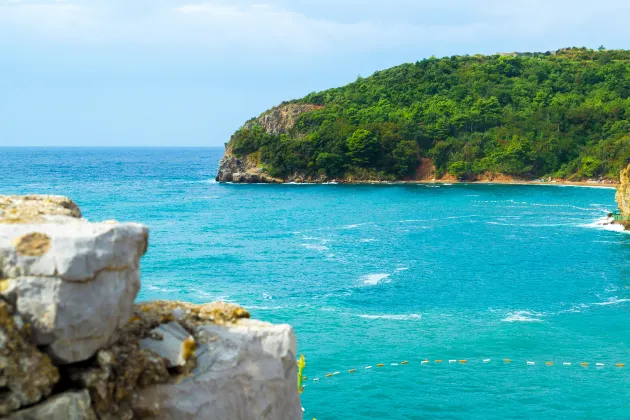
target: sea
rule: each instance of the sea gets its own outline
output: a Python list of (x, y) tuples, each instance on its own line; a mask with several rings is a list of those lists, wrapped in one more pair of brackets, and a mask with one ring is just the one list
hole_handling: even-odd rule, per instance
[(157, 148), (0, 148), (0, 194), (57, 194), (72, 197), (89, 220), (137, 221), (150, 226), (150, 247), (142, 262), (142, 287), (137, 300), (170, 299), (200, 303), (221, 300), (245, 306), (256, 319), (293, 325), (298, 339), (298, 354), (306, 355), (305, 386), (302, 396), (304, 419), (630, 419), (630, 236), (601, 224), (607, 213), (615, 209), (614, 189), (540, 185), (417, 184), (393, 185), (233, 185), (214, 182), (222, 148)]

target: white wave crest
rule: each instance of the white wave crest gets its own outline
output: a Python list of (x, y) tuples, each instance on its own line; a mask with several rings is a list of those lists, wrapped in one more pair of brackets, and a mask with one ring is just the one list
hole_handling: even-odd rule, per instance
[(378, 273), (376, 274), (372, 274), (366, 275), (361, 278), (363, 282), (364, 285), (371, 286), (376, 285), (390, 277), (390, 274), (382, 273)]
[(612, 223), (614, 219), (610, 217), (603, 217), (591, 223), (585, 224), (580, 225), (580, 227), (590, 228), (618, 232), (627, 232), (622, 225), (618, 224)]
[(245, 309), (262, 310), (278, 310), (285, 309), (285, 307), (281, 306), (263, 306), (251, 305), (247, 305), (243, 307), (247, 308)]
[(322, 245), (318, 245), (314, 244), (305, 243), (300, 245), (307, 249), (312, 250), (320, 251), (321, 252), (327, 251), (330, 249), (326, 246)]
[(623, 299), (619, 299), (615, 297), (616, 298), (610, 298), (608, 301), (604, 302), (592, 303), (595, 305), (601, 306), (614, 305), (622, 303), (630, 302), (630, 299), (625, 298)]
[(377, 319), (400, 320), (418, 320), (422, 318), (422, 314), (407, 314), (403, 315), (385, 314), (373, 315), (361, 314), (356, 316), (366, 319)]
[(539, 318), (544, 315), (539, 313), (527, 311), (518, 311), (510, 313), (500, 321), (505, 322), (542, 322), (543, 320)]

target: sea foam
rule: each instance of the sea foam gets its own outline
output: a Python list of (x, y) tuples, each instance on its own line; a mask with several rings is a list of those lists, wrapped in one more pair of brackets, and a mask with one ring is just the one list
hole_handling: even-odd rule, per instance
[(390, 274), (383, 273), (380, 273), (376, 274), (372, 274), (366, 275), (361, 278), (363, 282), (364, 285), (371, 286), (379, 284), (380, 282), (389, 278)]
[(505, 322), (542, 322), (543, 320), (539, 318), (543, 316), (543, 314), (527, 311), (516, 311), (510, 313), (504, 318), (500, 321)]
[(381, 314), (375, 315), (361, 314), (356, 316), (366, 319), (376, 319), (399, 320), (418, 320), (422, 318), (422, 314), (402, 314), (398, 315), (390, 314)]

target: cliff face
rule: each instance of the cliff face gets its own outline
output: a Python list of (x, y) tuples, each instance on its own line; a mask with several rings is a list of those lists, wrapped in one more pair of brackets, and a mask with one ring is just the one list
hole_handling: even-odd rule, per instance
[[(228, 143), (223, 159), (221, 159), (216, 180), (220, 182), (249, 183), (280, 183), (286, 180), (273, 177), (265, 173), (258, 159), (254, 156), (236, 157)], [(260, 116), (245, 123), (243, 128), (247, 129), (251, 129), (257, 126), (261, 127), (265, 133), (276, 135), (287, 134), (292, 130), (299, 116), (305, 113), (321, 108), (320, 106), (307, 104), (290, 104), (271, 109)]]
[(269, 324), (251, 320), (247, 311), (235, 305), (216, 303), (197, 305), (179, 302), (153, 302), (133, 304), (140, 287), (140, 260), (148, 247), (148, 229), (140, 224), (115, 222), (91, 223), (81, 218), (79, 207), (67, 198), (47, 196), (0, 197), (0, 398), (0, 416), (13, 420), (40, 419), (123, 419), (146, 418), (175, 419), (301, 419), (302, 415), (297, 386), (296, 339), (291, 326)]
[(620, 181), (615, 198), (621, 212), (625, 216), (630, 216), (630, 164), (626, 168), (621, 171), (620, 177)]

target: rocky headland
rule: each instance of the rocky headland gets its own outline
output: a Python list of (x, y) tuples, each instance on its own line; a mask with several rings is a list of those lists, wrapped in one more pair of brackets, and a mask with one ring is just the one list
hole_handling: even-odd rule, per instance
[(250, 319), (249, 313), (239, 306), (220, 302), (199, 305), (172, 301), (134, 303), (140, 287), (140, 260), (147, 250), (149, 234), (148, 228), (140, 224), (111, 221), (95, 223), (83, 219), (77, 205), (67, 198), (54, 196), (0, 196), (0, 417), (15, 420), (48, 419), (70, 420), (91, 419), (302, 419), (302, 411), (297, 388), (296, 337), (290, 325), (275, 325)]
[(619, 212), (614, 223), (622, 225), (626, 230), (630, 230), (630, 165), (629, 165), (620, 172), (620, 182), (617, 188), (615, 199), (619, 208)]
[(360, 77), (347, 85), (312, 93), (281, 104), (246, 122), (230, 138), (216, 178), (220, 182), (247, 183), (324, 183), (378, 183), (427, 181), (506, 182), (557, 182), (614, 183), (625, 162), (624, 145), (628, 137), (627, 106), (621, 81), (611, 82), (630, 69), (630, 50), (566, 48), (555, 51), (527, 53), (433, 57), (379, 71), (368, 77)]

